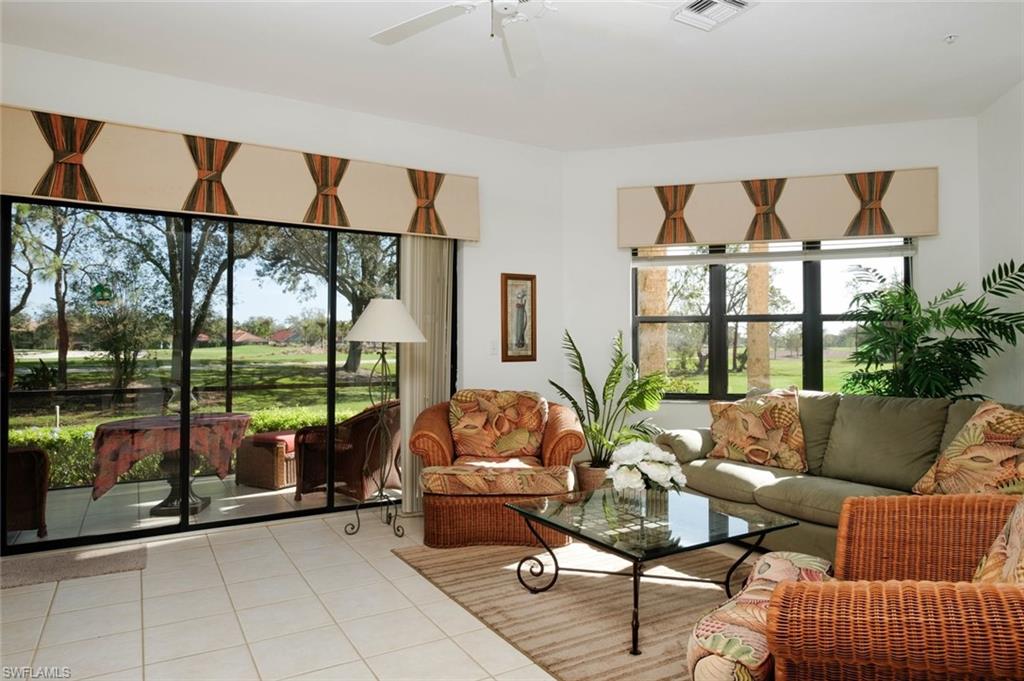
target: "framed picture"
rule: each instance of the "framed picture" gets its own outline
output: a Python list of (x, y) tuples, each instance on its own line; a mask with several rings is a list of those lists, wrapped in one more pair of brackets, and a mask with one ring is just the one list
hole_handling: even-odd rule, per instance
[(536, 361), (536, 275), (501, 273), (501, 328), (502, 362), (523, 361)]

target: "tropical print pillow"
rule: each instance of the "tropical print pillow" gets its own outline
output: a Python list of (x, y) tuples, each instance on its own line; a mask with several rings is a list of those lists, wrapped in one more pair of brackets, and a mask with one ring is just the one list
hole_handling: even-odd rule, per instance
[(1003, 528), (981, 560), (973, 578), (973, 582), (998, 582), (1024, 585), (1024, 497), (1017, 504)]
[(709, 458), (724, 458), (803, 472), (808, 470), (803, 431), (799, 416), (797, 391), (789, 390), (775, 390), (761, 395), (752, 396), (736, 402), (710, 402), (712, 420), (711, 432), (715, 446), (709, 454)]
[(768, 605), (775, 587), (783, 581), (825, 582), (831, 579), (832, 565), (824, 559), (793, 552), (772, 552), (761, 557), (754, 565), (742, 591), (724, 604), (698, 621), (691, 634), (687, 648), (688, 664), (693, 678), (710, 681), (769, 681), (773, 675), (773, 660), (768, 647), (767, 632)]
[(508, 458), (538, 456), (542, 437), (548, 415), (548, 404), (545, 398), (534, 392), (473, 389), (459, 390), (451, 399), (449, 406), (449, 422), (456, 451), (459, 456), (490, 457)]
[(1024, 413), (1007, 409), (994, 402), (983, 402), (928, 471), (913, 487), (913, 492), (921, 494), (995, 493), (1024, 494)]

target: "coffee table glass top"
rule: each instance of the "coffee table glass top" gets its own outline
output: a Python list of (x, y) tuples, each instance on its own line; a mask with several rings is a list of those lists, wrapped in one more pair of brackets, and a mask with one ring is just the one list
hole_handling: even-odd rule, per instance
[(741, 539), (798, 525), (797, 521), (765, 510), (751, 509), (748, 505), (708, 498), (689, 491), (621, 494), (610, 488), (602, 488), (597, 491), (529, 499), (506, 505), (530, 519), (559, 530), (575, 538), (634, 560), (644, 561)]

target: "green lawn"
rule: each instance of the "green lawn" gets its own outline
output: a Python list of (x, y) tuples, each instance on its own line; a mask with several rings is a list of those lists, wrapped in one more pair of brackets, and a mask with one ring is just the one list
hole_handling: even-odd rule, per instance
[[(786, 388), (792, 385), (803, 387), (803, 363), (801, 358), (781, 358), (770, 360), (770, 383), (772, 387)], [(826, 357), (823, 363), (823, 390), (831, 392), (840, 392), (845, 375), (853, 371), (856, 366), (840, 351), (835, 357)], [(689, 392), (698, 394), (708, 392), (708, 375), (681, 375), (669, 372), (674, 384), (669, 391)], [(745, 394), (748, 390), (748, 377), (746, 371), (729, 373), (728, 389), (730, 394)]]

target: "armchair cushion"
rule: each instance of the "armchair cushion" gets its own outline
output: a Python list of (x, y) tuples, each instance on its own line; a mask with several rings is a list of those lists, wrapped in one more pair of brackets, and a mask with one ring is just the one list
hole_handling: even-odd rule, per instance
[(465, 389), (457, 392), (451, 399), (449, 405), (449, 421), (456, 454), (460, 456), (493, 457), (501, 458), (538, 456), (548, 416), (548, 405), (546, 399), (536, 393), (523, 391), (501, 391), (477, 389)]
[(275, 445), (279, 443), (284, 445), (286, 453), (293, 453), (295, 449), (296, 435), (296, 431), (271, 431), (253, 434), (252, 439), (253, 443), (262, 444)]
[(1017, 504), (1004, 526), (979, 564), (973, 579), (974, 582), (991, 583), (1001, 582), (1024, 585), (1024, 497)]
[(539, 466), (539, 459), (532, 457), (503, 459), (472, 457), (459, 457), (452, 466), (426, 467), (421, 474), (422, 491), (429, 494), (452, 495), (554, 495), (568, 493), (572, 488), (571, 469), (567, 466)]
[(733, 681), (737, 679), (766, 680), (772, 677), (772, 658), (768, 648), (767, 629), (768, 604), (775, 586), (783, 581), (805, 581), (820, 582), (829, 579), (832, 567), (827, 560), (793, 552), (773, 552), (763, 556), (755, 563), (742, 591), (730, 600), (697, 622), (690, 638), (688, 648), (688, 660), (694, 681)]

